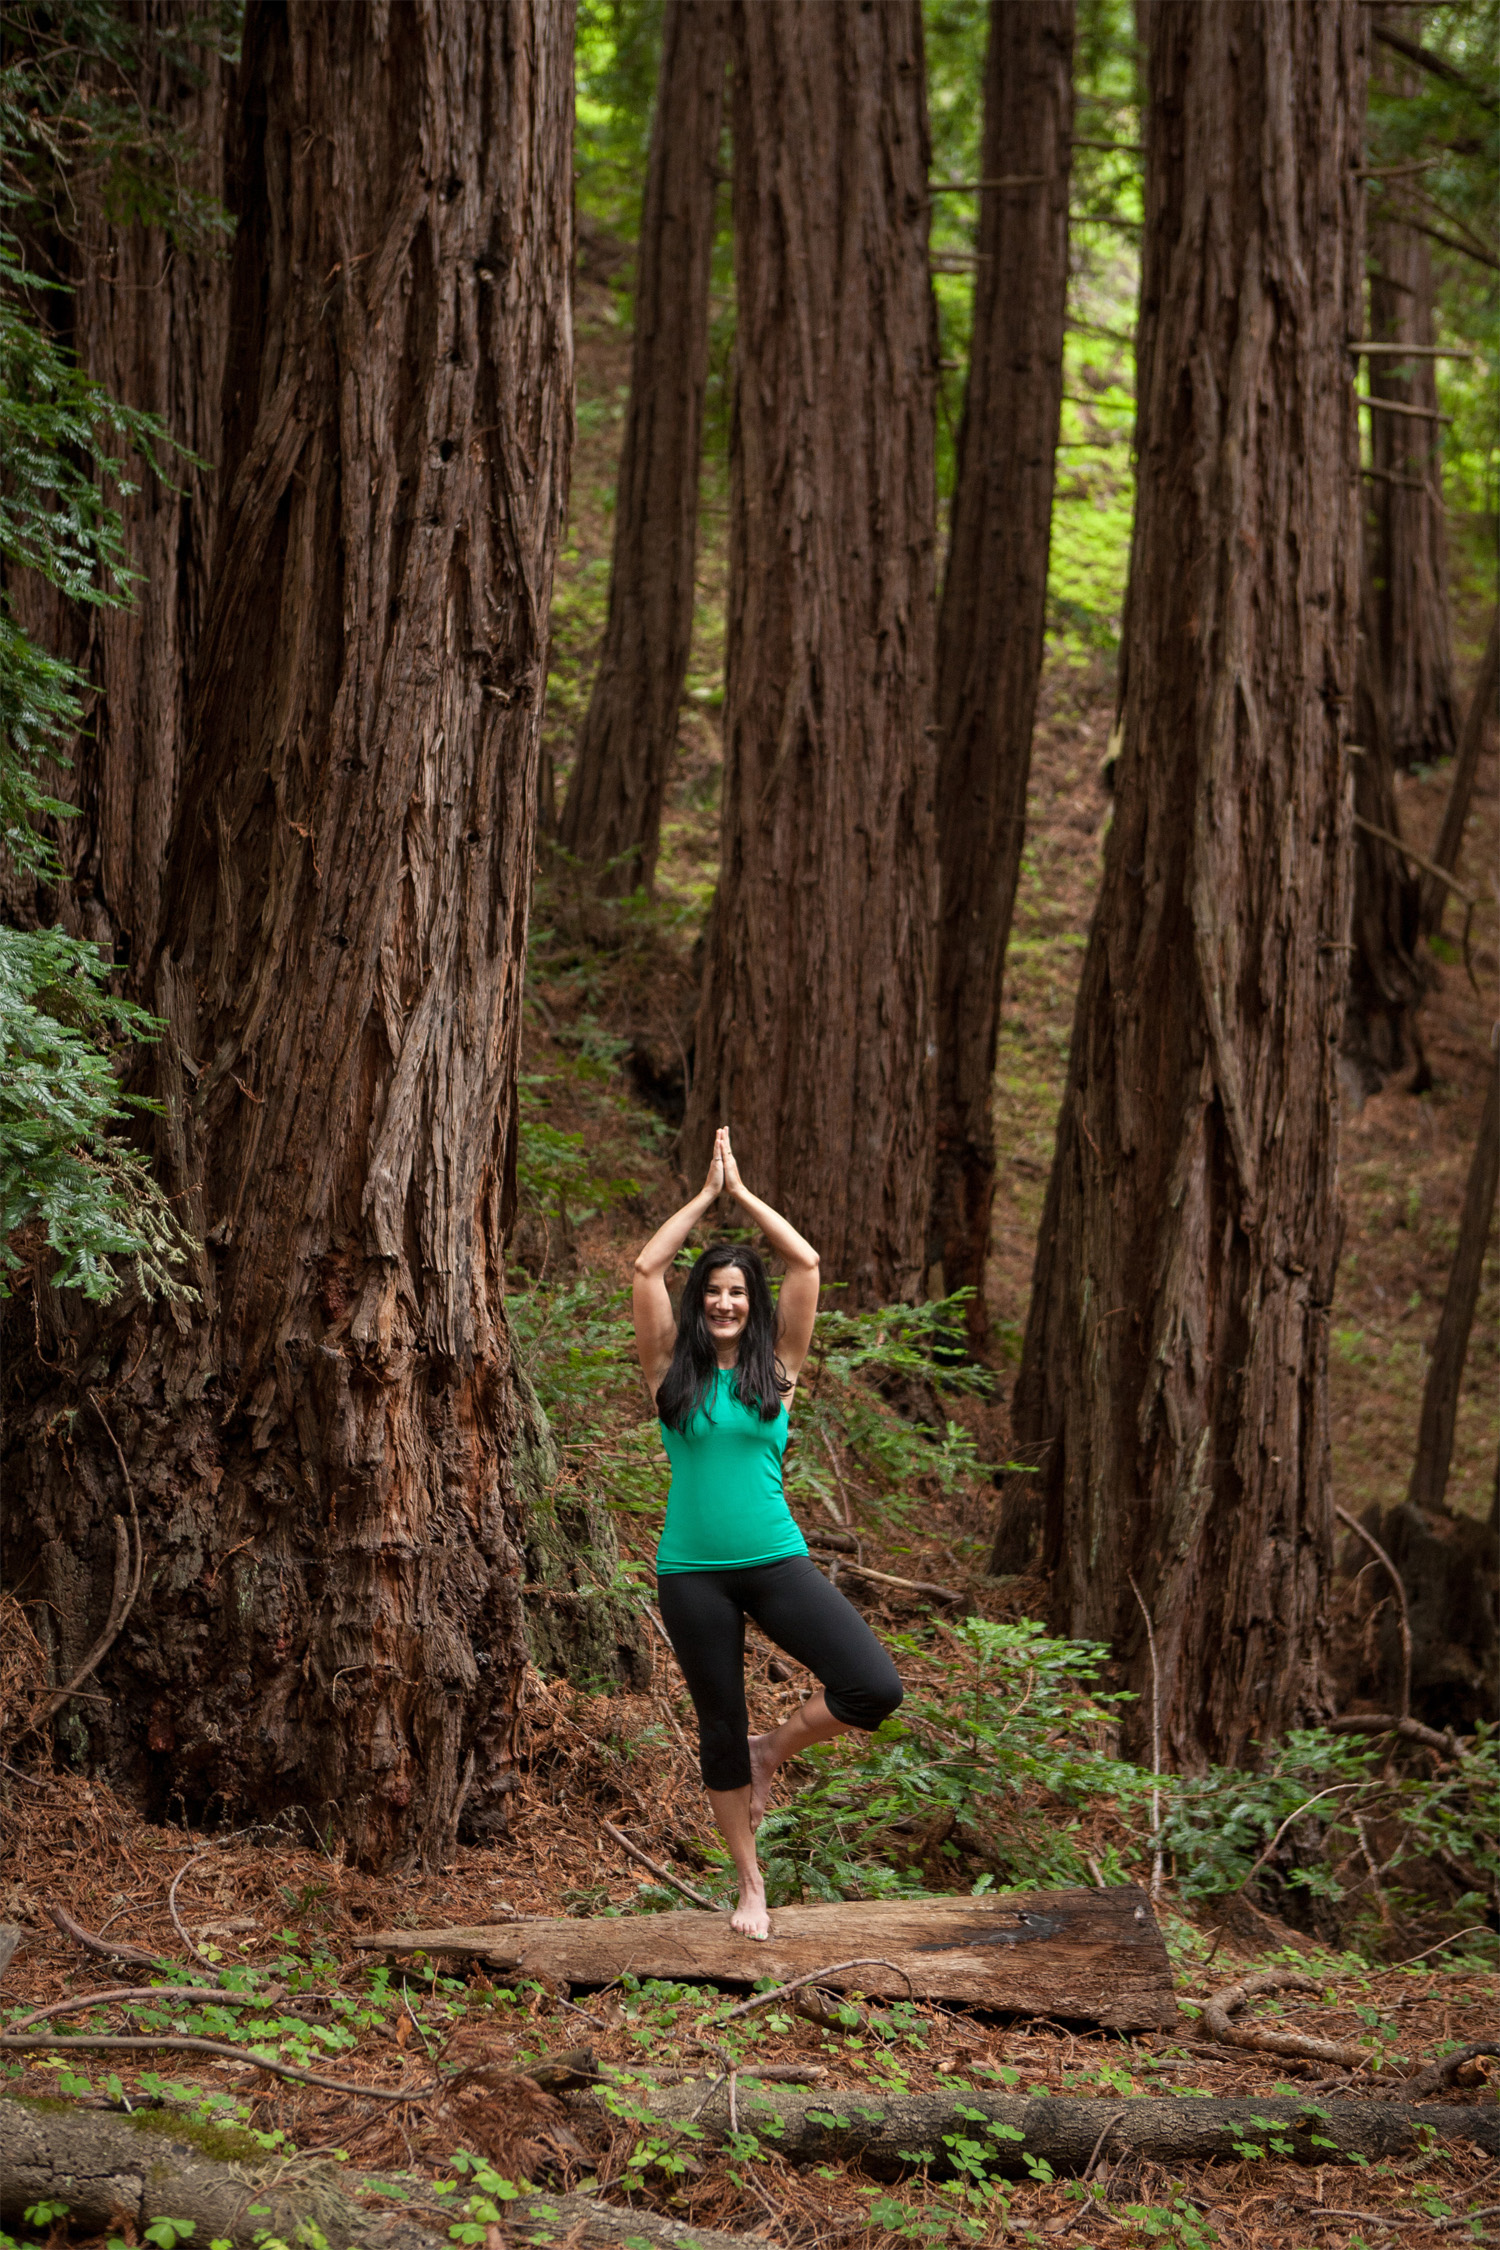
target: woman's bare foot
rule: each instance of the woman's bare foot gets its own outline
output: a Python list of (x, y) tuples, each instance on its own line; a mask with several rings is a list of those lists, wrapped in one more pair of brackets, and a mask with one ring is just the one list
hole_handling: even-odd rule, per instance
[(769, 1917), (763, 1885), (758, 1882), (752, 1887), (742, 1879), (738, 1903), (730, 1918), (730, 1926), (734, 1931), (760, 1941), (768, 1941), (771, 1934)]
[(775, 1734), (751, 1735), (748, 1744), (752, 1771), (749, 1816), (752, 1833), (758, 1828), (768, 1807), (772, 1784), (781, 1761), (776, 1753)]

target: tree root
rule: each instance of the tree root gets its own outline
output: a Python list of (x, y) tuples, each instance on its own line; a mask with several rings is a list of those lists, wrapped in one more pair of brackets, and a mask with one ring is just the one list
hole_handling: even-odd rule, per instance
[[(349, 2172), (295, 2158), (243, 2162), (210, 2149), (254, 2148), (248, 2137), (195, 2127), (154, 2110), (126, 2117), (0, 2097), (0, 2224), (18, 2226), (29, 2204), (63, 2202), (74, 2232), (116, 2231), (128, 2220), (140, 2236), (158, 2218), (193, 2221), (195, 2241), (221, 2239), (247, 2250), (267, 2234), (293, 2242), (309, 2221), (321, 2229), (331, 2250), (439, 2250), (455, 2214), (410, 2179), (363, 2176), (373, 2190), (404, 2199), (408, 2207), (369, 2213), (351, 2198)], [(611, 2206), (582, 2195), (526, 2194), (505, 2207), (506, 2233), (607, 2250), (643, 2240), (664, 2250), (743, 2250), (757, 2239), (682, 2224), (647, 2211)]]
[[(1230, 2018), (1253, 1997), (1263, 1993), (1286, 1990), (1315, 1992), (1322, 1989), (1319, 1980), (1302, 1971), (1278, 1970), (1251, 1975), (1208, 1996), (1202, 2004), (1202, 2024), (1218, 2044), (1277, 2055), (1302, 2057), (1351, 2069), (1368, 2069), (1377, 2059), (1368, 2048), (1353, 2043), (1332, 2041), (1269, 2026), (1235, 2024)], [(1395, 2072), (1405, 2077), (1413, 2067), (1405, 2058), (1391, 2057), (1386, 2059)]]
[[(978, 2091), (931, 2096), (877, 2097), (862, 2091), (808, 2092), (756, 2084), (753, 2072), (739, 2071), (737, 2093), (740, 2129), (769, 2129), (779, 2154), (794, 2162), (855, 2161), (867, 2172), (892, 2179), (909, 2169), (915, 2151), (939, 2173), (948, 2167), (943, 2136), (981, 2137), (975, 2112), (1017, 2137), (999, 2139), (989, 2160), (994, 2171), (1022, 2176), (1029, 2158), (1045, 2158), (1056, 2173), (1079, 2174), (1094, 2159), (1103, 2140), (1111, 2157), (1131, 2152), (1161, 2164), (1234, 2159), (1245, 2144), (1264, 2146), (1272, 2133), (1302, 2163), (1406, 2156), (1420, 2150), (1423, 2127), (1448, 2140), (1467, 2140), (1492, 2157), (1500, 2157), (1500, 2112), (1488, 2107), (1343, 2098), (1323, 2103), (1278, 2099), (1136, 2098), (1107, 2104), (1088, 2098), (1010, 2096)], [(693, 2119), (711, 2140), (729, 2132), (726, 2104), (709, 2079), (651, 2091), (651, 2116), (665, 2125)], [(608, 2110), (607, 2094), (580, 2097)]]

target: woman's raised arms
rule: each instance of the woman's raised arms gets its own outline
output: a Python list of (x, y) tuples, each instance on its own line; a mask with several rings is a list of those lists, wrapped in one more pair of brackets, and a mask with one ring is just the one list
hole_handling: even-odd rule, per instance
[(703, 1189), (659, 1228), (635, 1259), (632, 1292), (632, 1309), (637, 1353), (653, 1400), (670, 1363), (675, 1341), (675, 1319), (665, 1279), (676, 1256), (694, 1226), (717, 1199), (725, 1185), (725, 1167), (720, 1145), (728, 1136), (719, 1133)]
[(773, 1251), (785, 1262), (786, 1270), (779, 1293), (777, 1355), (794, 1385), (810, 1349), (819, 1296), (820, 1280), (819, 1254), (784, 1217), (748, 1190), (740, 1175), (726, 1127), (716, 1137), (716, 1158), (723, 1163), (726, 1190), (761, 1229)]

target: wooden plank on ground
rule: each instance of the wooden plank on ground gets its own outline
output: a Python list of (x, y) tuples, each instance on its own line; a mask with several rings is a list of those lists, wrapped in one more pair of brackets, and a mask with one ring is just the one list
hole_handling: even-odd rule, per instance
[(1164, 1943), (1143, 1890), (1123, 1888), (895, 1900), (777, 1908), (772, 1913), (772, 1943), (760, 1944), (731, 1931), (726, 1914), (689, 1910), (605, 1918), (528, 1919), (492, 1926), (382, 1931), (355, 1940), (362, 1950), (469, 1957), (513, 1972), (586, 1986), (605, 1985), (629, 1970), (640, 1977), (750, 1984), (769, 1975), (784, 1983), (828, 1967), (826, 1987), (882, 1997), (955, 2001), (1020, 2015), (1045, 2015), (1132, 2031), (1171, 2024), (1177, 2015)]

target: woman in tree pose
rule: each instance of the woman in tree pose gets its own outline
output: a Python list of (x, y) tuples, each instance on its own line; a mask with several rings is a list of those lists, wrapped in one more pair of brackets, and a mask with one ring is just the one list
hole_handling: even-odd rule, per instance
[[(782, 1474), (790, 1400), (811, 1342), (819, 1290), (819, 1255), (787, 1221), (744, 1187), (725, 1128), (719, 1130), (704, 1187), (654, 1234), (634, 1262), (633, 1313), (638, 1355), (660, 1417), (673, 1475), (657, 1563), (660, 1611), (698, 1713), (701, 1777), (739, 1875), (739, 1897), (731, 1927), (763, 1941), (772, 1935), (754, 1839), (778, 1767), (806, 1747), (856, 1729), (870, 1731), (899, 1706), (903, 1692), (893, 1662), (858, 1613), (818, 1570), (785, 1501)], [(744, 1682), (745, 1616), (823, 1684), (792, 1716), (768, 1734), (749, 1736)], [(675, 1322), (665, 1276), (693, 1227), (726, 1188), (787, 1265), (777, 1307), (757, 1252), (723, 1242), (706, 1249), (690, 1271)]]

